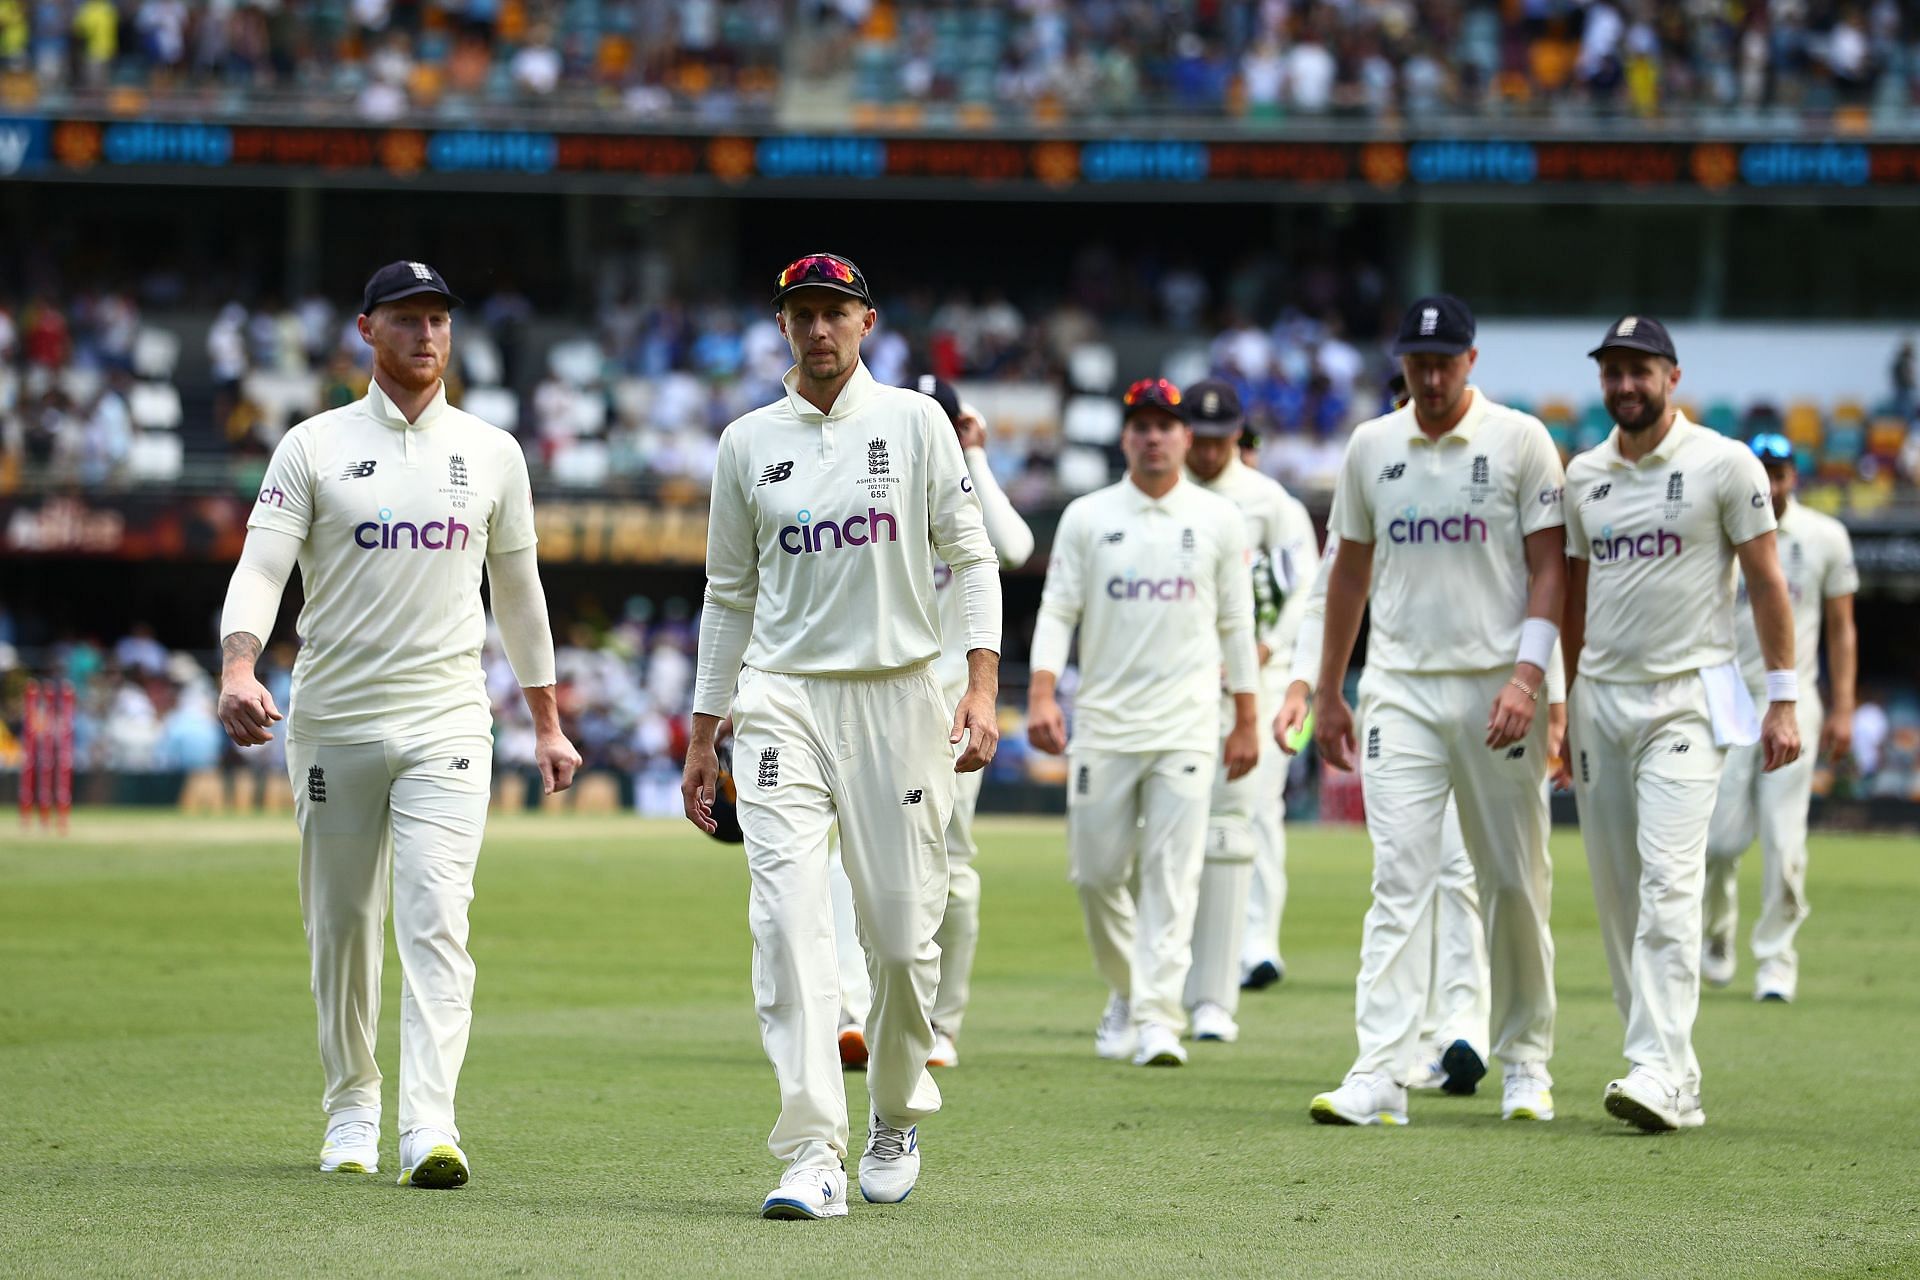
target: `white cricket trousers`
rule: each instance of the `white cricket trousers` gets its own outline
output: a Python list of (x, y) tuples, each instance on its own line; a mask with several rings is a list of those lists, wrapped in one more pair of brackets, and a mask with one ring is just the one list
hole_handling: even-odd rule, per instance
[[(1707, 842), (1704, 935), (1732, 943), (1738, 925), (1738, 860), (1758, 835), (1763, 855), (1761, 912), (1752, 932), (1752, 953), (1758, 961), (1780, 960), (1798, 970), (1794, 938), (1810, 911), (1806, 895), (1808, 810), (1824, 709), (1816, 692), (1803, 687), (1797, 710), (1803, 752), (1795, 762), (1769, 773), (1763, 771), (1764, 751), (1760, 744), (1728, 749)], [(1764, 687), (1751, 691), (1757, 706), (1766, 706)]]
[(1290, 760), (1270, 739), (1263, 739), (1262, 752), (1257, 768), (1253, 820), (1255, 851), (1240, 960), (1243, 972), (1265, 961), (1281, 964), (1280, 933), (1287, 893), (1285, 817), (1284, 797)]
[[(1229, 781), (1223, 758), (1216, 756), (1204, 850), (1204, 860), (1193, 929), (1192, 964), (1185, 986), (1185, 1005), (1189, 1010), (1207, 1001), (1237, 1013), (1240, 993), (1241, 955), (1246, 934), (1251, 890), (1260, 849), (1259, 810), (1268, 799), (1263, 789), (1275, 782), (1270, 758), (1282, 756), (1278, 746), (1263, 732), (1256, 767), (1238, 779)], [(1231, 698), (1222, 707), (1222, 744), (1234, 721)], [(1272, 719), (1261, 708), (1262, 723)]]
[(1439, 1049), (1465, 1039), (1484, 1062), (1489, 1057), (1490, 981), (1486, 939), (1475, 873), (1461, 833), (1457, 806), (1449, 799), (1442, 832), (1443, 862), (1431, 905), (1431, 973), (1420, 1035), (1427, 1046)]
[(1130, 1001), (1134, 1026), (1160, 1025), (1179, 1036), (1185, 1029), (1184, 989), (1192, 959), (1192, 942), (1215, 761), (1210, 751), (1115, 752), (1091, 748), (1070, 748), (1068, 811), (1069, 875), (1078, 890), (1096, 969), (1114, 993)]
[(1357, 1072), (1378, 1072), (1404, 1084), (1418, 1064), (1421, 1023), (1432, 983), (1433, 899), (1446, 862), (1443, 829), (1450, 792), (1457, 805), (1462, 836), (1475, 871), (1488, 942), (1492, 1051), (1508, 1064), (1544, 1064), (1552, 1055), (1555, 1001), (1550, 913), (1549, 813), (1545, 784), (1548, 708), (1540, 705), (1527, 738), (1506, 748), (1485, 746), (1487, 714), (1511, 673), (1417, 674), (1369, 668), (1361, 680), (1358, 728), (1368, 830), (1374, 845), (1373, 903), (1366, 916), (1356, 994)]
[(736, 781), (750, 880), (749, 918), (754, 942), (753, 983), (763, 1040), (781, 1092), (781, 1112), (767, 1143), (773, 1156), (797, 1166), (841, 1167), (849, 1142), (847, 1106), (836, 1043), (842, 1002), (829, 874), (828, 836), (836, 821), (873, 995), (865, 1032), (870, 1054), (867, 1078), (873, 1106), (887, 1123), (905, 1128), (940, 1109), (940, 1094), (925, 1065), (932, 1049), (931, 1007), (940, 956), (934, 938), (946, 900), (948, 873), (943, 833), (952, 807), (954, 753), (947, 740), (951, 719), (929, 667), (865, 678), (786, 675), (743, 667), (734, 703)]
[(332, 1121), (380, 1120), (382, 1077), (375, 1058), (387, 908), (391, 897), (402, 980), (399, 1132), (430, 1126), (456, 1135), (454, 1096), (469, 1037), (476, 967), (468, 951), (468, 911), (489, 802), (492, 744), (486, 737), (427, 737), (340, 746), (289, 740), (287, 758), (301, 840), (300, 888), (325, 1083), (322, 1106)]
[(1625, 1023), (1624, 1055), (1632, 1064), (1653, 1070), (1668, 1087), (1698, 1093), (1701, 1073), (1690, 1036), (1698, 1009), (1705, 849), (1724, 756), (1714, 742), (1705, 687), (1697, 672), (1653, 683), (1601, 682), (1580, 675), (1568, 697), (1575, 791), (1615, 1002)]

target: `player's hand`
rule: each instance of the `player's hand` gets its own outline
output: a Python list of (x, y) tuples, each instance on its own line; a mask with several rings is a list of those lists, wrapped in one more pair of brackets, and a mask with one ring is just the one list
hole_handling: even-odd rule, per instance
[(1792, 702), (1775, 702), (1769, 704), (1763, 721), (1761, 737), (1764, 754), (1764, 772), (1771, 772), (1797, 760), (1801, 750), (1798, 726), (1797, 704)]
[(569, 789), (573, 783), (576, 771), (581, 767), (582, 757), (562, 733), (540, 736), (536, 746), (536, 762), (543, 782), (543, 794), (549, 795)]
[(262, 745), (271, 741), (271, 725), (283, 719), (270, 692), (251, 674), (238, 674), (230, 671), (224, 675), (217, 707), (217, 717), (233, 742), (242, 747)]
[(1549, 722), (1547, 746), (1549, 777), (1554, 790), (1570, 791), (1572, 787), (1567, 709), (1564, 703), (1554, 703), (1549, 706)]
[(1055, 755), (1064, 754), (1067, 746), (1064, 716), (1056, 699), (1050, 696), (1042, 698), (1029, 697), (1027, 735), (1030, 744), (1040, 751)]
[[(1502, 749), (1524, 739), (1531, 730), (1537, 704), (1510, 681), (1504, 684), (1494, 701), (1488, 721), (1486, 744), (1491, 749)], [(1529, 663), (1516, 665), (1515, 678), (1524, 681), (1538, 693), (1544, 687), (1544, 672)]]
[(1280, 710), (1275, 719), (1272, 729), (1276, 741), (1284, 753), (1290, 756), (1297, 754), (1296, 750), (1289, 744), (1299, 732), (1308, 715), (1309, 687), (1305, 681), (1294, 681), (1288, 687)]
[(977, 414), (964, 407), (954, 422), (954, 427), (958, 436), (959, 443), (963, 450), (974, 448), (984, 448), (987, 443), (987, 435), (984, 422)]
[(969, 690), (957, 704), (949, 745), (958, 745), (965, 736), (968, 745), (955, 763), (955, 773), (975, 772), (985, 767), (996, 756), (999, 734), (995, 701), (983, 691)]
[(1260, 746), (1256, 722), (1250, 721), (1244, 725), (1238, 724), (1229, 732), (1224, 744), (1223, 759), (1229, 781), (1234, 781), (1244, 776), (1258, 764)]
[(1314, 741), (1322, 757), (1328, 765), (1344, 772), (1353, 772), (1356, 743), (1351, 709), (1341, 692), (1324, 690), (1316, 697), (1313, 714), (1315, 720)]
[(1852, 734), (1852, 712), (1843, 708), (1836, 708), (1827, 715), (1820, 732), (1819, 749), (1829, 760), (1837, 760), (1850, 754)]
[(712, 815), (712, 807), (717, 788), (718, 770), (717, 754), (713, 742), (696, 740), (688, 746), (682, 784), (683, 806), (687, 819), (709, 836), (716, 831), (717, 825)]

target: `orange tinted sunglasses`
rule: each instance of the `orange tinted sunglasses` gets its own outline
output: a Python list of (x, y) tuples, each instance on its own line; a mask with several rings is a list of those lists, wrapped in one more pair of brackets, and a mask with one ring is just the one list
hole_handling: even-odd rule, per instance
[(1128, 388), (1123, 397), (1123, 406), (1130, 408), (1142, 403), (1176, 406), (1182, 403), (1182, 396), (1178, 387), (1166, 378), (1149, 378), (1136, 381)]
[(776, 288), (783, 290), (811, 278), (828, 280), (856, 287), (864, 293), (865, 287), (856, 269), (845, 260), (830, 254), (813, 254), (795, 260), (780, 273)]

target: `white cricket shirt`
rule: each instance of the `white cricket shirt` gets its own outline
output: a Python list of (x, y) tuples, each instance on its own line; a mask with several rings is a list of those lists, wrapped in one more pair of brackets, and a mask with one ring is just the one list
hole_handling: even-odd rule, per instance
[(1243, 514), (1250, 557), (1256, 643), (1268, 645), (1269, 655), (1263, 670), (1263, 684), (1273, 686), (1284, 672), (1287, 658), (1305, 601), (1302, 597), (1317, 563), (1316, 535), (1307, 509), (1278, 482), (1243, 463), (1237, 455), (1230, 455), (1227, 464), (1212, 481), (1204, 481), (1190, 471), (1187, 477), (1206, 490), (1229, 500)]
[[(972, 489), (980, 503), (984, 526), (1002, 569), (1016, 569), (1025, 563), (1034, 550), (1034, 538), (1030, 530), (992, 474), (984, 447), (963, 450)], [(968, 626), (963, 593), (955, 587), (953, 570), (942, 560), (933, 566), (941, 647), (933, 669), (944, 690), (964, 689), (969, 677), (967, 651)]]
[(1562, 525), (1563, 474), (1556, 447), (1538, 419), (1492, 402), (1472, 387), (1473, 402), (1459, 424), (1434, 441), (1421, 432), (1410, 405), (1360, 425), (1350, 439), (1336, 491), (1331, 531), (1344, 541), (1373, 544), (1368, 663), (1386, 670), (1441, 673), (1491, 670), (1514, 663), (1527, 604), (1529, 577), (1524, 542), (1526, 535)]
[(1737, 546), (1776, 528), (1764, 467), (1746, 446), (1690, 423), (1678, 413), (1661, 445), (1634, 464), (1620, 454), (1618, 426), (1603, 444), (1574, 458), (1568, 469), (1566, 512), (1567, 553), (1589, 562), (1585, 639), (1578, 663), (1579, 676), (1603, 681), (1652, 682), (1731, 662), (1735, 656), (1733, 610)]
[(1230, 693), (1258, 693), (1259, 673), (1252, 631), (1252, 593), (1243, 517), (1233, 504), (1182, 478), (1162, 498), (1154, 499), (1128, 479), (1077, 499), (1065, 509), (1055, 535), (1032, 647), (1033, 669), (1063, 672), (1074, 628), (1079, 627), (1079, 678), (1072, 738), (1074, 745), (1116, 751), (1216, 750), (1219, 739), (1220, 672), (1224, 660)]
[(299, 558), (305, 601), (296, 625), (302, 642), (292, 675), (289, 734), (303, 741), (332, 744), (370, 742), (423, 733), (491, 735), (491, 719), (480, 655), (486, 627), (479, 589), (487, 555), (522, 550), (536, 542), (528, 472), (515, 437), (445, 402), (445, 387), (410, 425), (375, 382), (361, 401), (312, 417), (291, 429), (276, 448), (249, 523), (304, 539)]
[[(935, 401), (916, 391), (882, 385), (860, 364), (826, 415), (796, 393), (796, 370), (789, 370), (783, 399), (738, 418), (721, 436), (713, 481), (707, 553), (707, 605), (751, 616), (743, 662), (763, 670), (792, 674), (855, 675), (893, 671), (931, 661), (942, 651), (933, 567), (937, 557), (958, 576), (974, 565), (988, 565), (991, 590), (967, 620), (965, 648), (1000, 648), (999, 586), (993, 554), (955, 432)], [(739, 672), (703, 643), (693, 710), (725, 716)]]
[[(1809, 695), (1817, 685), (1819, 648), (1826, 601), (1858, 592), (1859, 580), (1849, 534), (1840, 520), (1805, 507), (1790, 496), (1777, 525), (1778, 553), (1792, 603), (1796, 665), (1804, 697)], [(1736, 645), (1742, 675), (1752, 689), (1763, 689), (1766, 666), (1745, 586), (1736, 564), (1737, 587), (1734, 614)]]

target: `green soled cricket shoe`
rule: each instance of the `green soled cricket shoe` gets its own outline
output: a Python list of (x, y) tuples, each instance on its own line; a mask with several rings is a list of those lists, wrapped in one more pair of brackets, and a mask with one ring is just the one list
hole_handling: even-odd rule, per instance
[(397, 1185), (433, 1189), (454, 1189), (465, 1185), (470, 1177), (467, 1158), (452, 1135), (442, 1130), (423, 1128), (402, 1136), (401, 1145), (401, 1170)]

